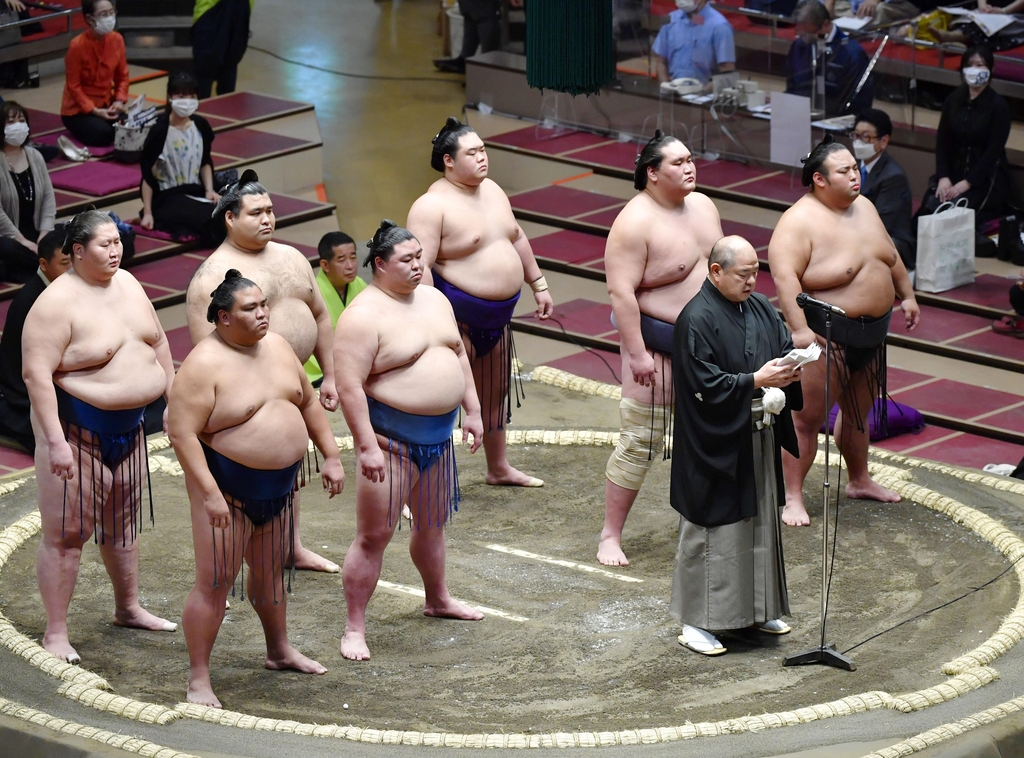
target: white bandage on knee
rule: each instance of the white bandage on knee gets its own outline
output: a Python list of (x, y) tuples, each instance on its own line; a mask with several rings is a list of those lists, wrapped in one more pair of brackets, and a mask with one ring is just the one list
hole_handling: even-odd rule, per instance
[(620, 414), (621, 424), (619, 441), (606, 466), (606, 477), (610, 482), (626, 489), (639, 490), (653, 461), (661, 454), (666, 424), (666, 415), (670, 410), (669, 406), (653, 405), (623, 398), (620, 402)]

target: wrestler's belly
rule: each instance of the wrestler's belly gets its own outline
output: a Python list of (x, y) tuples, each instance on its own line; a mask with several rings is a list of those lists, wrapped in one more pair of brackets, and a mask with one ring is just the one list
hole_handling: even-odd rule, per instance
[(705, 278), (704, 274), (699, 275), (695, 272), (682, 280), (655, 288), (637, 290), (636, 297), (640, 312), (657, 319), (670, 323), (674, 323), (685, 306), (699, 290)]
[(295, 298), (281, 298), (273, 304), (270, 310), (270, 329), (285, 338), (291, 346), (300, 362), (304, 363), (311, 356), (316, 345), (318, 335), (316, 322), (307, 304)]
[(858, 318), (864, 316), (875, 318), (885, 315), (892, 308), (895, 297), (895, 292), (889, 267), (880, 261), (874, 261), (864, 266), (850, 282), (832, 287), (823, 286), (810, 288), (805, 281), (805, 289), (810, 296), (838, 306), (845, 310), (849, 318)]
[(440, 415), (451, 411), (461, 404), (466, 390), (465, 378), (460, 361), (454, 352), (448, 347), (430, 347), (413, 363), (385, 373), (369, 377), (365, 385), (366, 393), (381, 402), (405, 412), (421, 415)]
[(258, 469), (273, 470), (283, 468), (293, 464), (305, 454), (309, 441), (307, 431), (301, 413), (296, 405), (286, 400), (273, 400), (266, 403), (247, 420), (235, 426), (210, 434), (201, 434), (200, 438), (214, 450), (243, 465)]
[(498, 240), (464, 257), (445, 261), (440, 253), (434, 268), (446, 281), (467, 293), (481, 299), (499, 301), (509, 299), (521, 290), (524, 274), (521, 260), (509, 240)]
[(102, 366), (64, 373), (59, 371), (54, 374), (54, 382), (72, 395), (98, 408), (113, 410), (142, 407), (154, 401), (165, 392), (167, 380), (166, 373), (157, 360), (156, 353), (151, 346), (141, 341), (133, 341), (121, 346), (109, 361)]

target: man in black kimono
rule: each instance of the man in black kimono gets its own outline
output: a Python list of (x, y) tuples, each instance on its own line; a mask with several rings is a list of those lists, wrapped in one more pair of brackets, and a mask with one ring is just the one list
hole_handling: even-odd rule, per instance
[(798, 367), (778, 365), (779, 359), (793, 348), (788, 330), (766, 297), (753, 292), (759, 265), (754, 248), (740, 236), (723, 237), (711, 251), (708, 280), (680, 314), (675, 326), (673, 363), (677, 417), (672, 464), (671, 505), (682, 514), (670, 611), (683, 625), (680, 644), (704, 655), (718, 655), (727, 651), (709, 630), (735, 629), (753, 626), (770, 634), (786, 634), (791, 629), (779, 618), (789, 613), (780, 531), (779, 505), (783, 502), (781, 448), (799, 452), (790, 411), (802, 406)]

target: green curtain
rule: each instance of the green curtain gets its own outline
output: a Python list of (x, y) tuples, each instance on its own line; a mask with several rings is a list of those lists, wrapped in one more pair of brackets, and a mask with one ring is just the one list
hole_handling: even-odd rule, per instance
[(530, 86), (541, 89), (549, 89), (574, 95), (596, 93), (613, 79), (615, 69), (612, 16), (612, 0), (528, 0), (526, 18), (527, 81)]

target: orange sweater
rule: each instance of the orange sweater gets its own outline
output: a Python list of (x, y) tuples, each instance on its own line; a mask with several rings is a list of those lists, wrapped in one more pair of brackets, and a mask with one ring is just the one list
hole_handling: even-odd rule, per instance
[(70, 116), (91, 113), (93, 109), (106, 107), (115, 101), (127, 102), (129, 83), (129, 78), (124, 39), (118, 32), (112, 32), (98, 38), (88, 29), (72, 40), (65, 58), (66, 79), (61, 108), (61, 115)]

